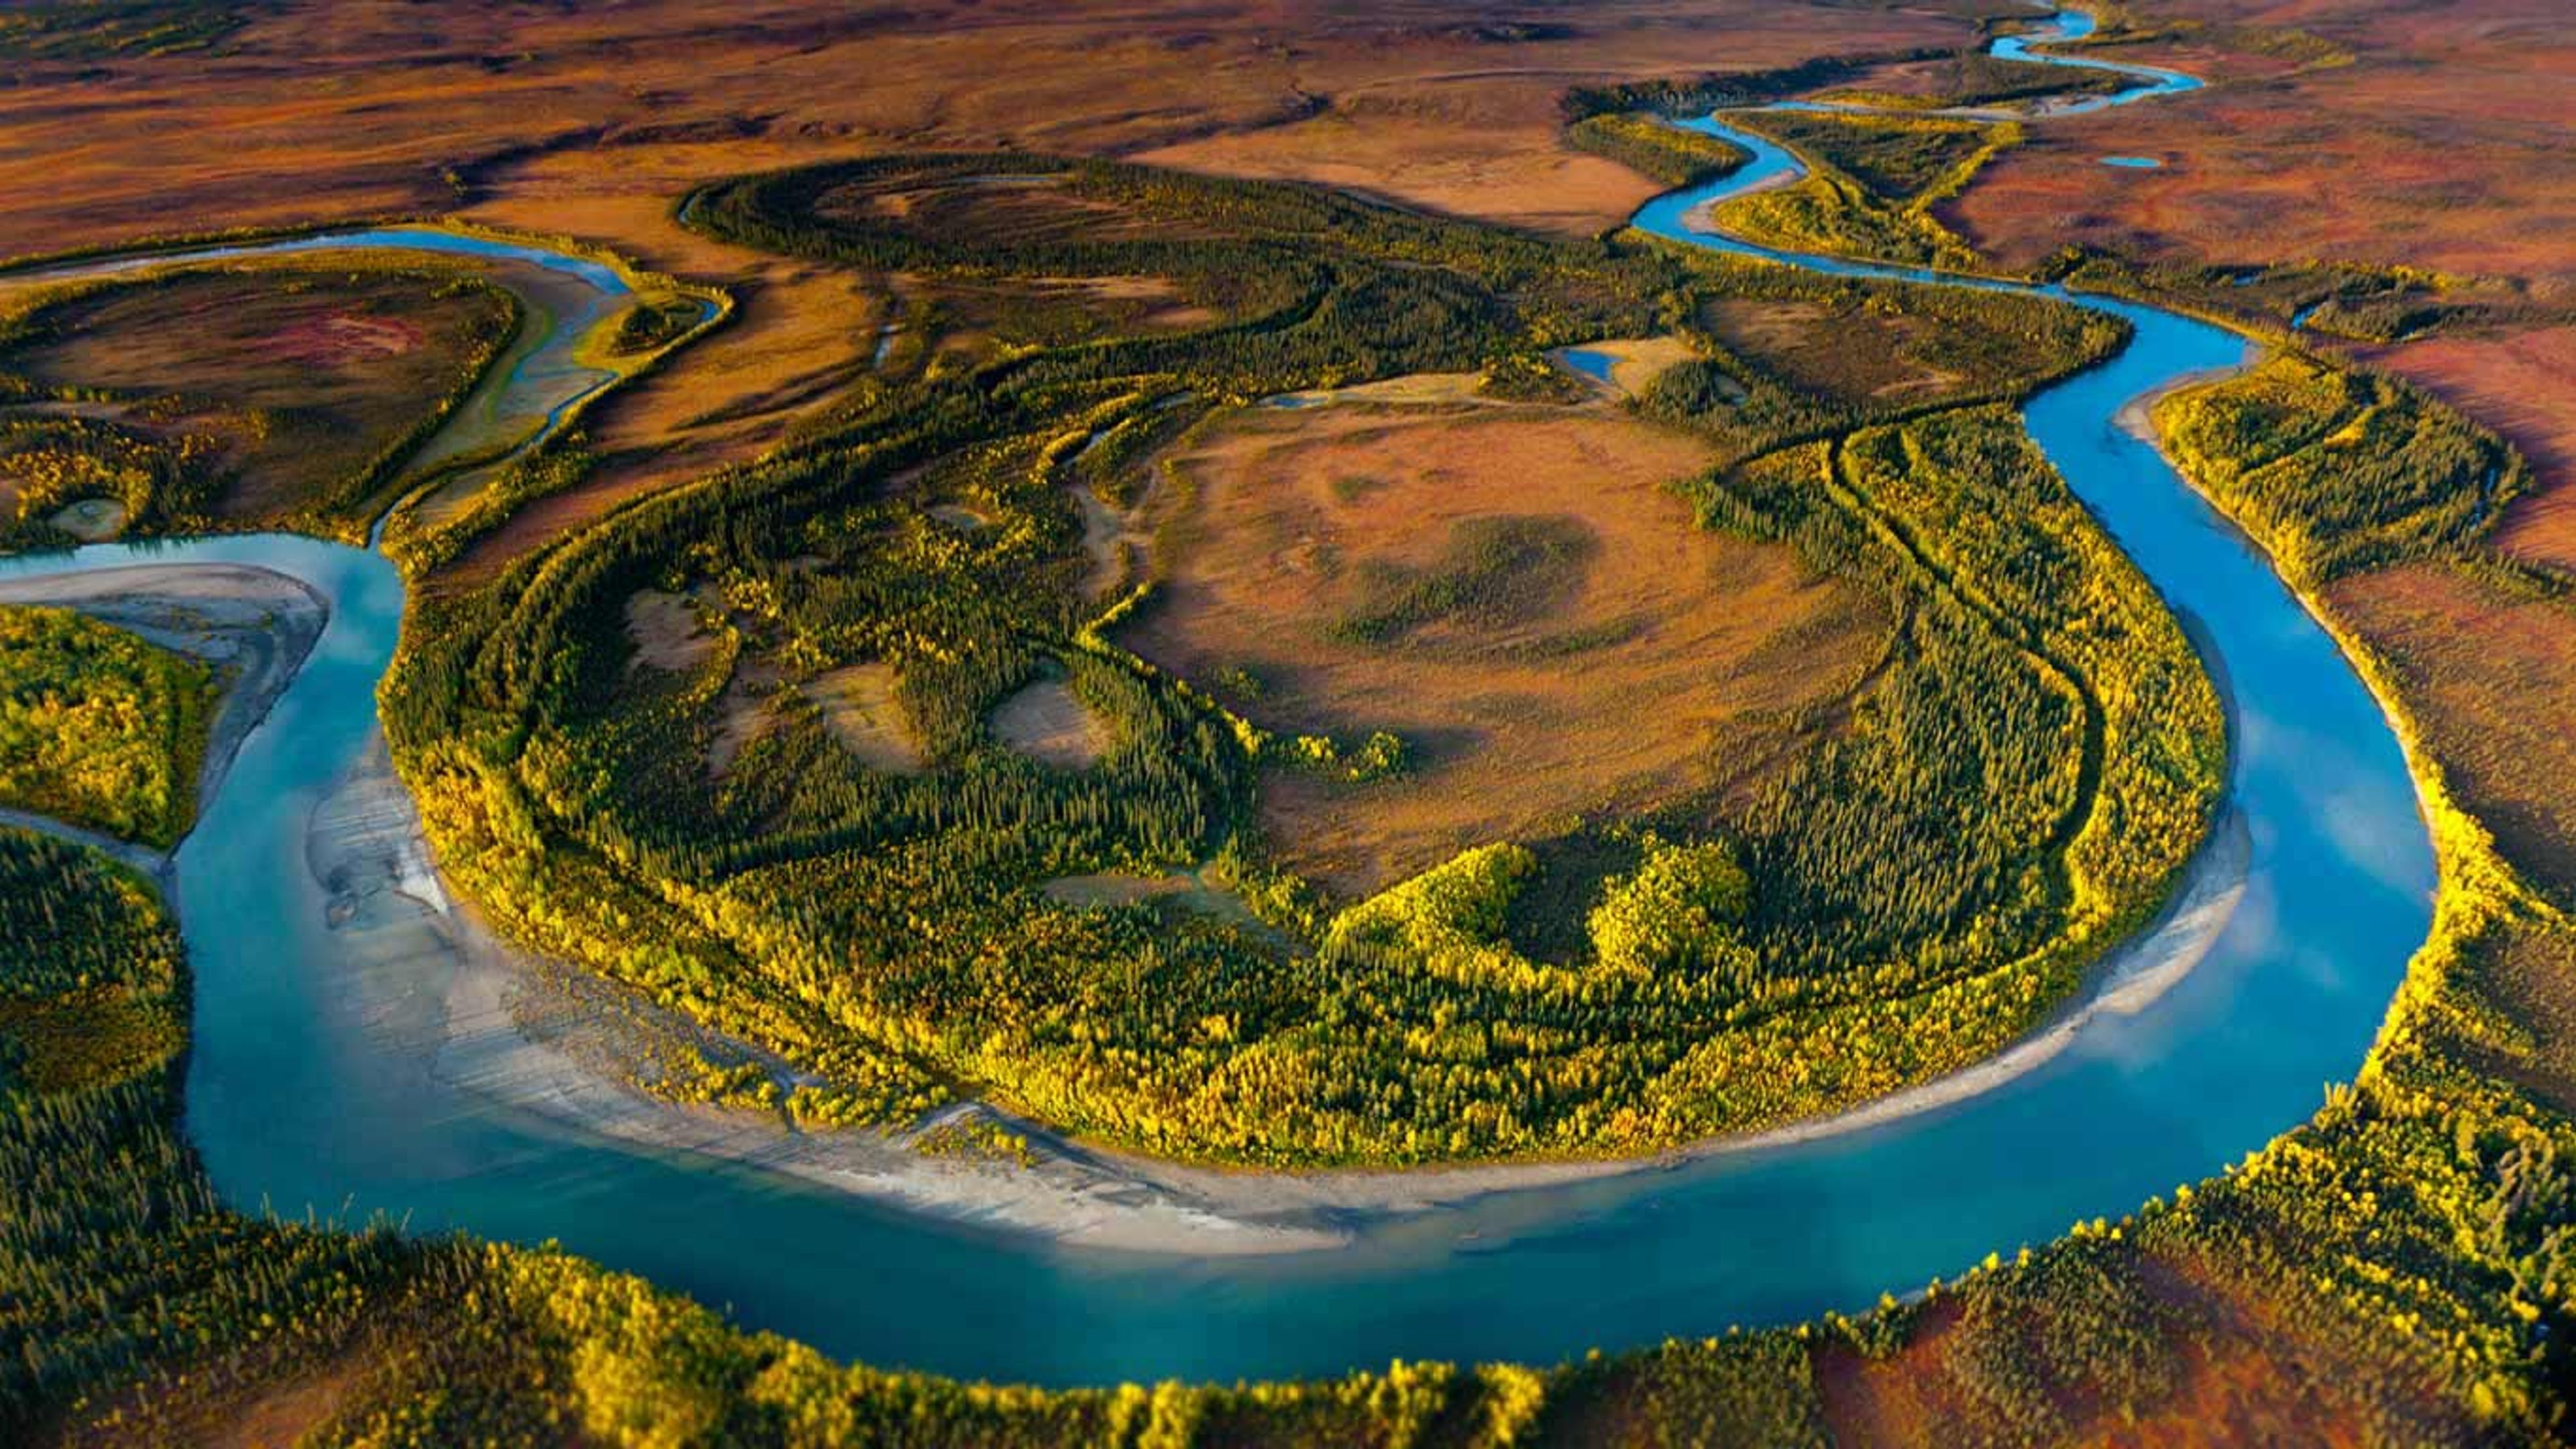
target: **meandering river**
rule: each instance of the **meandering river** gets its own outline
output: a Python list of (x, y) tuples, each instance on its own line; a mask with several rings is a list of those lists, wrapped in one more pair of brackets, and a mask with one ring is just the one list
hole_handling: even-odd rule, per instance
[[(661, 1156), (539, 1127), (380, 1049), (384, 1023), (348, 1009), (351, 960), (305, 857), (308, 817), (375, 737), (373, 690), (394, 651), (404, 599), (400, 578), (378, 555), (293, 537), (222, 538), (0, 563), (10, 575), (191, 559), (261, 564), (309, 581), (333, 602), (330, 627), (178, 855), (179, 904), (197, 983), (187, 1125), (223, 1192), (247, 1209), (406, 1217), (412, 1225), (563, 1244), (844, 1356), (967, 1376), (1052, 1383), (1318, 1374), (1405, 1358), (1539, 1360), (1859, 1307), (2216, 1172), (2312, 1113), (2324, 1083), (2353, 1074), (2430, 919), (2434, 856), (2397, 740), (2335, 644), (2251, 548), (2114, 417), (2140, 394), (2245, 357), (2241, 337), (2144, 305), (2067, 297), (2128, 318), (2137, 336), (2119, 358), (2035, 396), (2025, 414), (2040, 447), (2185, 620), (2232, 697), (2231, 811), (2251, 852), (2230, 912), (2171, 988), (2084, 1018), (2041, 1064), (1948, 1106), (1857, 1131), (1362, 1224), (1351, 1247), (1319, 1253), (1203, 1260), (1087, 1251), (897, 1211), (741, 1168)], [(1685, 244), (1758, 252), (1689, 225), (1701, 207), (1796, 169), (1779, 148), (1707, 121), (1757, 158), (1725, 181), (1650, 203), (1636, 225)], [(2182, 89), (2189, 78), (2144, 71), (2112, 104)], [(1931, 278), (1896, 270), (1759, 252), (1822, 271)]]

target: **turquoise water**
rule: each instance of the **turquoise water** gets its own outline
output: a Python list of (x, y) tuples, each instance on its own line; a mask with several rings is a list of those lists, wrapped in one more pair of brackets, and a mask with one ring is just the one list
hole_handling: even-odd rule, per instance
[(2021, 35), (2001, 37), (1988, 47), (1995, 58), (2110, 72), (2134, 78), (2140, 84), (2123, 90), (2048, 107), (2047, 114), (2054, 116), (2080, 115), (2143, 100), (2197, 90), (2204, 84), (2197, 78), (2180, 72), (2148, 66), (2105, 61), (2081, 55), (2063, 55), (2033, 47), (2081, 40), (2093, 34), (2098, 22), (2092, 14), (2070, 9), (2049, 17), (2049, 25)]
[[(310, 580), (336, 601), (330, 629), (180, 854), (180, 903), (197, 983), (197, 1040), (188, 1082), (189, 1131), (230, 1201), (358, 1219), (376, 1213), (523, 1242), (550, 1239), (846, 1357), (970, 1376), (1056, 1383), (1319, 1374), (1406, 1358), (1537, 1360), (1857, 1307), (2209, 1175), (2308, 1116), (2324, 1083), (2352, 1075), (2430, 918), (2432, 851), (2395, 738), (2335, 646), (2251, 549), (2145, 448), (2111, 424), (2122, 402), (2184, 373), (2241, 359), (2247, 344), (2225, 331), (2138, 305), (2072, 298), (2128, 317), (2138, 338), (2121, 356), (2031, 400), (2031, 434), (2186, 621), (2233, 692), (2231, 799), (2253, 842), (2248, 895), (2197, 971), (2140, 1013), (2095, 1017), (2058, 1058), (1967, 1103), (1866, 1132), (1578, 1185), (1516, 1193), (1362, 1232), (1349, 1250), (1274, 1258), (1199, 1260), (1080, 1251), (906, 1214), (719, 1164), (639, 1153), (518, 1120), (381, 1048), (348, 1006), (347, 973), (302, 854), (306, 817), (373, 732), (373, 688), (394, 648), (402, 602), (399, 578), (377, 556), (304, 539), (228, 538), (1, 563), (5, 573), (193, 559), (262, 563)], [(1711, 188), (1650, 203), (1636, 224), (1686, 243), (1764, 254), (1684, 229), (1686, 212), (1796, 164), (1760, 138), (1726, 132), (1757, 153), (1753, 165)], [(1799, 258), (1828, 272), (1888, 274), (1887, 270)]]
[(253, 257), (355, 250), (399, 250), (451, 255), (490, 261), (514, 261), (575, 277), (597, 292), (621, 295), (630, 290), (615, 268), (596, 260), (569, 255), (536, 245), (430, 227), (399, 226), (322, 231), (295, 237), (252, 243), (186, 247), (48, 264), (0, 273), (0, 282), (43, 282), (121, 275), (163, 266), (206, 264)]
[(2135, 156), (2109, 156), (2101, 158), (2102, 165), (2124, 169), (2159, 169), (2164, 163), (2158, 158)]
[(1616, 358), (1608, 353), (1588, 348), (1572, 347), (1558, 350), (1556, 356), (1583, 376), (1605, 384), (1613, 383)]

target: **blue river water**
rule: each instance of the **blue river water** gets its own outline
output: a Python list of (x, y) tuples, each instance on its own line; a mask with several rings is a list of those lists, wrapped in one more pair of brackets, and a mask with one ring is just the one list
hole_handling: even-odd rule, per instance
[[(1487, 1196), (1455, 1209), (1367, 1228), (1346, 1250), (1270, 1257), (1200, 1259), (1081, 1250), (919, 1216), (720, 1163), (647, 1153), (535, 1126), (394, 1060), (338, 1004), (346, 961), (303, 853), (311, 808), (373, 737), (373, 690), (397, 643), (404, 593), (392, 566), (374, 554), (299, 538), (233, 537), (0, 562), (0, 574), (191, 560), (260, 563), (311, 581), (336, 607), (312, 660), (251, 739), (179, 859), (180, 906), (198, 991), (187, 1125), (224, 1194), (238, 1205), (560, 1243), (846, 1357), (972, 1377), (1057, 1384), (1328, 1374), (1403, 1358), (1540, 1360), (1860, 1307), (2218, 1171), (2313, 1112), (2323, 1083), (2353, 1074), (2430, 919), (2434, 856), (2397, 740), (2334, 644), (2253, 549), (2112, 418), (2138, 394), (2245, 356), (2244, 340), (2202, 323), (2129, 303), (2067, 298), (2128, 317), (2137, 338), (2117, 359), (2038, 394), (2025, 410), (2032, 436), (2187, 623), (2232, 694), (2231, 807), (2252, 841), (2246, 895), (2196, 970), (2140, 1011), (2092, 1018), (2061, 1055), (1959, 1104), (1863, 1131), (1564, 1186)], [(1768, 143), (1738, 133), (1757, 161), (1724, 182), (1649, 204), (1636, 225), (1687, 244), (1765, 254), (1688, 228), (1693, 209), (1797, 165)], [(1838, 261), (1774, 258), (1835, 273), (1887, 273)]]
[(2048, 26), (1998, 38), (1988, 49), (1996, 59), (2056, 65), (2113, 73), (2134, 79), (2138, 85), (2064, 104), (2051, 104), (2046, 113), (2052, 116), (2077, 115), (2198, 89), (2204, 84), (2197, 77), (2167, 69), (2061, 54), (2034, 48), (2079, 41), (2093, 35), (2099, 22), (2090, 12), (2064, 9), (2049, 17)]
[(145, 251), (37, 265), (0, 275), (8, 282), (49, 282), (122, 275), (160, 267), (200, 265), (269, 256), (289, 256), (346, 251), (389, 250), (445, 254), (475, 260), (520, 262), (576, 278), (598, 292), (620, 294), (630, 290), (616, 268), (597, 260), (570, 255), (527, 242), (423, 226), (394, 226), (321, 231), (279, 239)]

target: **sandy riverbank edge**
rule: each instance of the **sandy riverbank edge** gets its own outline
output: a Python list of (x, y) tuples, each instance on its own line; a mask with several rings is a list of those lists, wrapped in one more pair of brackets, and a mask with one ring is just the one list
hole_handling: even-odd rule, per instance
[[(450, 1041), (479, 1067), (458, 1082), (550, 1122), (635, 1144), (738, 1161), (920, 1211), (1081, 1246), (1173, 1254), (1290, 1252), (1335, 1247), (1374, 1222), (1426, 1214), (1497, 1194), (1670, 1170), (1686, 1164), (1864, 1131), (1964, 1103), (2043, 1067), (2074, 1045), (2090, 1022), (2141, 1012), (2189, 975), (2224, 931), (2248, 888), (2252, 844), (2242, 819), (2223, 805), (2156, 921), (2103, 956), (2040, 1027), (1985, 1062), (1835, 1114), (1635, 1159), (1287, 1173), (1208, 1169), (1079, 1145), (974, 1103), (946, 1110), (932, 1121), (981, 1112), (1028, 1136), (1039, 1157), (1034, 1166), (925, 1157), (911, 1147), (916, 1133), (795, 1133), (761, 1114), (662, 1103), (583, 1063), (576, 1033), (547, 1042), (509, 1023), (529, 999), (562, 990), (548, 972), (491, 935), (466, 911), (448, 909), (460, 965), (450, 1003)], [(2117, 416), (2122, 426), (2155, 445), (2149, 410), (2166, 393), (2232, 376), (2242, 365), (2188, 374), (2130, 401)], [(432, 873), (421, 898), (446, 901)], [(425, 862), (428, 852), (415, 838), (402, 848)]]
[[(275, 570), (244, 564), (133, 564), (76, 573), (0, 579), (0, 604), (41, 605), (71, 609), (228, 672), (198, 772), (197, 817), (202, 819), (213, 803), (244, 740), (264, 719), (297, 675), (329, 624), (328, 600), (304, 582)], [(177, 896), (170, 888), (176, 851), (163, 852), (22, 811), (0, 810), (0, 823), (34, 829), (102, 851), (156, 880), (175, 913)]]
[(1804, 169), (1792, 169), (1779, 172), (1737, 189), (1702, 201), (1688, 208), (1682, 216), (1682, 225), (1691, 231), (1729, 240), (1738, 240), (1735, 234), (1718, 224), (1715, 213), (1728, 203), (1793, 185), (1807, 178)]
[(2181, 374), (2129, 400), (2113, 415), (2116, 426), (2157, 451), (2160, 457), (2181, 476), (2181, 471), (2165, 448), (2153, 420), (2153, 410), (2159, 403), (2172, 394), (2214, 384), (2241, 375), (2256, 365), (2251, 357), (2244, 362), (2195, 370)]
[[(1001, 1118), (1037, 1148), (1035, 1166), (926, 1157), (913, 1149), (914, 1133), (796, 1133), (764, 1115), (659, 1102), (583, 1061), (578, 1029), (549, 1041), (517, 1024), (527, 1001), (562, 991), (561, 983), (446, 902), (414, 823), (401, 852), (423, 863), (422, 895), (450, 921), (458, 966), (449, 1000), (449, 1040), (458, 1083), (548, 1122), (638, 1145), (741, 1162), (914, 1210), (1087, 1247), (1190, 1255), (1309, 1251), (1343, 1244), (1373, 1222), (1431, 1213), (1497, 1194), (1670, 1170), (1681, 1165), (1868, 1130), (1963, 1103), (2040, 1069), (2074, 1045), (2090, 1022), (2145, 1010), (2191, 973), (2224, 931), (2248, 888), (2252, 843), (2242, 820), (2224, 805), (2157, 920), (2104, 955), (2041, 1027), (1984, 1062), (1845, 1111), (1757, 1133), (1713, 1139), (1649, 1158), (1371, 1171), (1271, 1173), (1206, 1169), (1068, 1143), (1031, 1124)], [(2242, 372), (2242, 365), (2188, 373), (2123, 405), (2118, 425), (2157, 446), (2149, 410), (2164, 395)], [(935, 1116), (945, 1119), (991, 1109), (968, 1103)], [(402, 792), (386, 768), (376, 788)]]
[(1198, 1168), (1072, 1144), (971, 1102), (942, 1111), (920, 1129), (960, 1115), (985, 1113), (1030, 1136), (1035, 1164), (922, 1155), (911, 1131), (794, 1132), (773, 1114), (670, 1103), (635, 1088), (614, 1065), (655, 1040), (708, 1040), (702, 1031), (587, 975), (532, 959), (494, 936), (438, 880), (410, 802), (378, 743), (314, 814), (309, 848), (317, 878), (332, 882), (334, 929), (354, 931), (353, 955), (385, 965), (353, 974), (362, 1015), (391, 1021), (435, 999), (434, 1022), (380, 1036), (378, 1046), (416, 1056), (438, 1082), (535, 1124), (655, 1151), (718, 1158), (980, 1227), (1101, 1249), (1201, 1256), (1309, 1251), (1339, 1246), (1372, 1225), (1458, 1207), (1476, 1198), (1561, 1184), (1667, 1171), (1684, 1164), (1875, 1128), (1968, 1101), (2038, 1069), (2072, 1047), (2092, 1021), (2141, 1011), (2191, 973), (2228, 923), (2246, 889), (2251, 850), (2242, 822), (2224, 811), (2154, 924), (2106, 954), (2043, 1026), (1988, 1061), (1838, 1114), (1640, 1159), (1287, 1173)]
[[(725, 1159), (919, 1212), (1087, 1247), (1187, 1255), (1310, 1251), (1338, 1246), (1372, 1223), (1426, 1214), (1496, 1194), (1668, 1170), (1682, 1164), (1862, 1131), (1961, 1103), (2038, 1069), (2073, 1045), (2089, 1021), (2138, 1012), (2190, 973), (2226, 925), (2244, 891), (2251, 851), (2241, 822), (2224, 813), (2155, 924), (2107, 954), (2044, 1026), (1988, 1061), (1842, 1113), (1640, 1159), (1302, 1173), (1209, 1170), (1069, 1144), (1019, 1122), (1037, 1150), (1034, 1166), (920, 1154), (913, 1132), (796, 1133), (772, 1115), (664, 1102), (632, 1086), (615, 1062), (653, 1040), (705, 1040), (703, 1032), (584, 974), (532, 959), (491, 934), (441, 883), (409, 794), (395, 777), (380, 736), (308, 820), (307, 858), (352, 957), (352, 1002), (386, 1048), (414, 1056), (435, 1080), (537, 1125), (653, 1150)], [(301, 582), (262, 568), (182, 563), (0, 582), (0, 601), (60, 603), (159, 633), (156, 641), (188, 648), (159, 610), (227, 620), (242, 665), (212, 731), (200, 798), (211, 801), (238, 746), (275, 703), (322, 632), (328, 605)], [(2124, 406), (2119, 422), (2153, 441), (2147, 410), (2164, 393), (2234, 371), (2222, 369), (2179, 379)], [(968, 1103), (937, 1114), (932, 1123), (989, 1109)]]

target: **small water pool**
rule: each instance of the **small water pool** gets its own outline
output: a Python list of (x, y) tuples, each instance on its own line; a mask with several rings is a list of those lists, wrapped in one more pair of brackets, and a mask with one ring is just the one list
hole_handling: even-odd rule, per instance
[(1610, 352), (1589, 348), (1563, 348), (1555, 354), (1559, 361), (1586, 377), (1606, 385), (1614, 384), (1614, 369), (1618, 359)]

